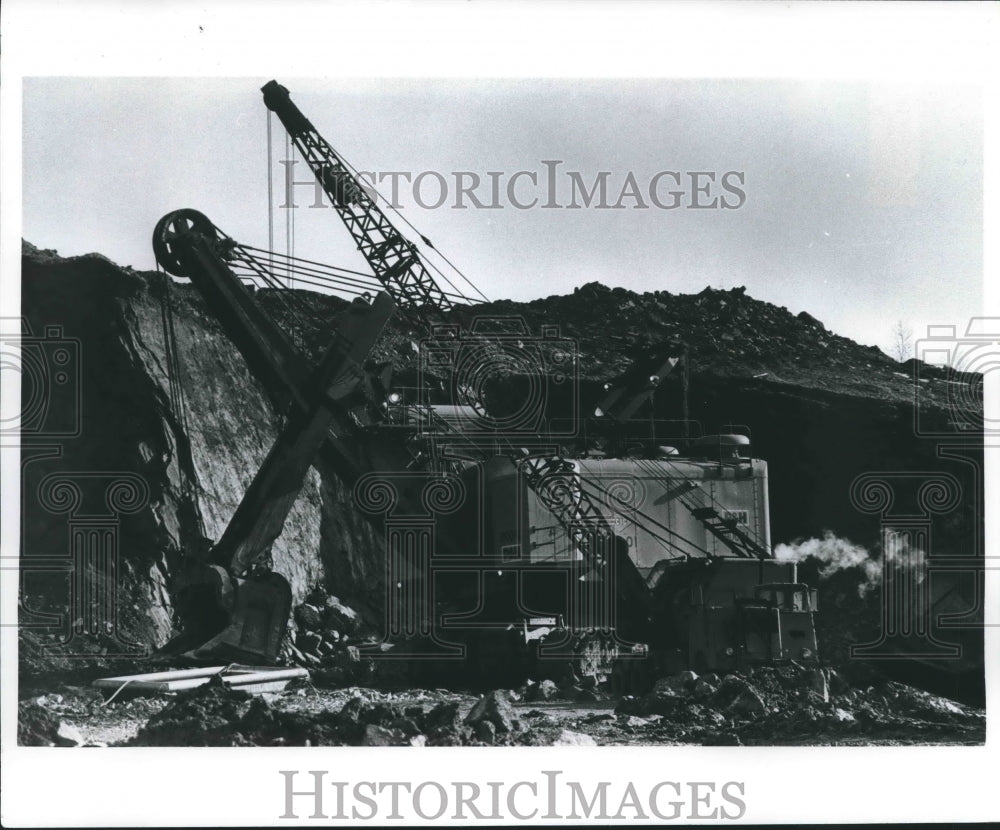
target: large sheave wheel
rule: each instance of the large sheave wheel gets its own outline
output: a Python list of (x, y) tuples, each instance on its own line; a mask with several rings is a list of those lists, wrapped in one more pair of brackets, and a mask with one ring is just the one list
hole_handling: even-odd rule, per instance
[(179, 240), (191, 234), (203, 235), (213, 239), (218, 235), (214, 225), (204, 214), (192, 209), (181, 209), (170, 213), (161, 218), (155, 227), (152, 241), (155, 257), (160, 266), (175, 277), (189, 277), (175, 246)]

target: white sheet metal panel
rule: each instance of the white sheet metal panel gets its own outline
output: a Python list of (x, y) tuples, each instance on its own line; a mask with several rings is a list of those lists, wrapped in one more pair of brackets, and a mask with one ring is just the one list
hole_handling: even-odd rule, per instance
[[(682, 459), (664, 460), (626, 459), (588, 459), (574, 461), (579, 489), (588, 495), (617, 534), (628, 542), (633, 559), (641, 570), (646, 571), (665, 558), (676, 557), (733, 556), (733, 551), (707, 530), (702, 521), (691, 514), (690, 506), (713, 506), (722, 516), (738, 518), (744, 525), (744, 530), (760, 544), (770, 549), (766, 461), (754, 460), (752, 464), (734, 465)], [(548, 561), (575, 558), (576, 554), (565, 531), (536, 495), (528, 494), (529, 533), (532, 561)]]

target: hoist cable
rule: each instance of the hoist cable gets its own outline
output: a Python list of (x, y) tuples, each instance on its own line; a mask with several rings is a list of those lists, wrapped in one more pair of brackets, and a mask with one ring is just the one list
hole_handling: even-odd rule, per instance
[[(157, 269), (163, 276), (163, 290), (161, 310), (164, 332), (164, 345), (168, 391), (171, 408), (180, 431), (179, 441), (190, 441), (190, 427), (187, 415), (187, 408), (173, 312), (172, 305), (171, 278), (157, 263)], [(183, 496), (190, 497), (192, 490), (192, 482), (183, 474), (181, 491)]]
[[(388, 200), (384, 197), (372, 183), (370, 188), (411, 230), (417, 236), (433, 251), (443, 258), (451, 267), (485, 302), (490, 302), (487, 296), (459, 269), (430, 243), (429, 239), (425, 236)], [(427, 258), (427, 264), (446, 282), (450, 285), (453, 290), (461, 296), (465, 295), (441, 270), (433, 261)], [(360, 174), (340, 152), (330, 144), (331, 148), (343, 164), (354, 176), (356, 180), (360, 180)]]
[[(267, 186), (268, 208), (268, 251), (273, 252), (274, 248), (274, 211), (273, 188), (273, 160), (272, 137), (272, 113), (268, 109), (267, 116)], [(271, 265), (273, 269), (273, 253), (270, 253)]]
[[(384, 285), (371, 274), (342, 267), (317, 262), (302, 258), (294, 257), (295, 274), (304, 274), (321, 279), (326, 279), (351, 282), (377, 292), (384, 289)], [(241, 244), (240, 248), (265, 255), (269, 253), (263, 249)], [(452, 298), (469, 299), (464, 295), (456, 294), (449, 292), (442, 292), (445, 296)], [(276, 265), (275, 271), (278, 271), (285, 266)]]

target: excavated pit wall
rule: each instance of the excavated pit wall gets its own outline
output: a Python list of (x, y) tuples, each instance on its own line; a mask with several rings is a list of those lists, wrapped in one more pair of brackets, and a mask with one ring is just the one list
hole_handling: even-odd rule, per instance
[[(46, 381), (49, 410), (66, 411), (79, 405), (78, 434), (71, 437), (38, 435), (24, 438), (22, 487), (24, 510), (22, 554), (26, 565), (22, 624), (39, 623), (37, 611), (54, 610), (73, 615), (66, 578), (31, 570), (32, 558), (71, 556), (70, 530), (87, 514), (114, 527), (118, 550), (117, 601), (121, 638), (149, 646), (163, 645), (172, 630), (171, 580), (183, 551), (197, 550), (201, 538), (218, 539), (276, 436), (281, 419), (237, 351), (190, 286), (171, 286), (177, 368), (168, 371), (163, 275), (122, 269), (99, 255), (63, 259), (29, 250), (23, 261), (22, 314), (35, 337), (44, 337), (47, 327), (59, 326), (78, 354), (68, 386)], [(382, 544), (377, 532), (350, 507), (350, 495), (332, 473), (321, 474), (311, 467), (281, 536), (272, 549), (272, 566), (289, 579), (297, 603), (312, 586), (326, 579), (340, 594), (377, 605), (381, 590)], [(116, 482), (139, 489), (135, 512), (109, 512), (106, 495)], [(81, 495), (80, 505), (62, 511), (54, 476)], [(172, 405), (171, 378), (183, 395), (183, 416)], [(26, 407), (37, 385), (29, 378), (21, 388)]]

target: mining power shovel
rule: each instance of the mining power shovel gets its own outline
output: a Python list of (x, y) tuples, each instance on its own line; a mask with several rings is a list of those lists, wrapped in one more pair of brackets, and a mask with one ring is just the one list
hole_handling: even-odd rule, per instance
[(310, 465), (324, 446), (340, 455), (340, 469), (354, 472), (360, 462), (336, 430), (351, 422), (349, 413), (359, 402), (366, 358), (396, 306), (389, 294), (379, 293), (371, 303), (356, 299), (349, 307), (320, 363), (312, 369), (272, 321), (262, 314), (250, 294), (225, 263), (232, 245), (200, 212), (185, 210), (166, 215), (154, 232), (154, 248), (159, 263), (171, 273), (191, 278), (257, 375), (270, 373), (267, 391), (276, 399), (290, 399), (289, 417), (221, 537), (203, 556), (189, 558), (177, 589), (177, 608), (185, 622), (184, 632), (165, 647), (164, 653), (181, 654), (195, 662), (274, 663), (290, 614), (291, 590), (288, 581), (278, 573), (260, 571), (259, 564), (280, 534)]

